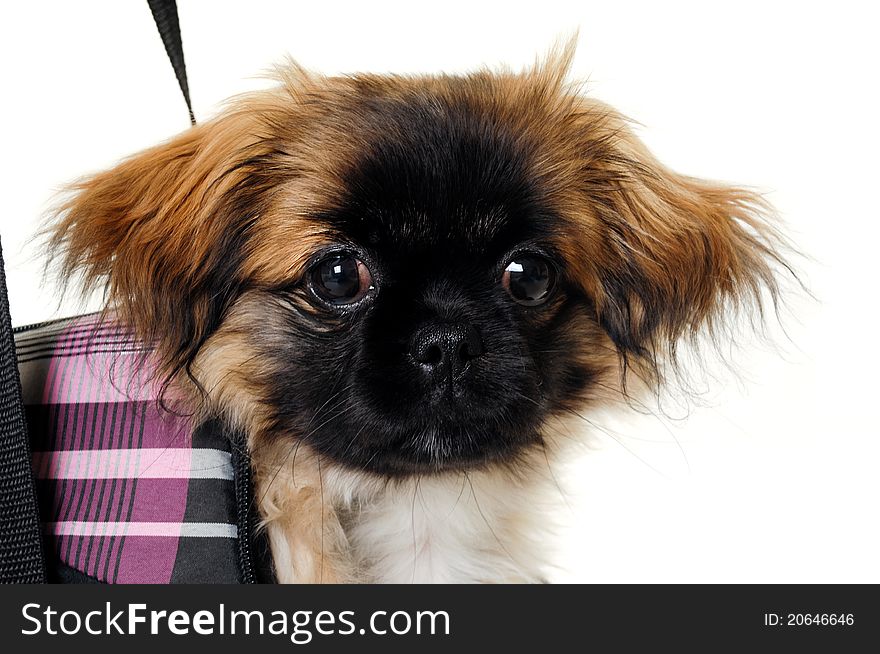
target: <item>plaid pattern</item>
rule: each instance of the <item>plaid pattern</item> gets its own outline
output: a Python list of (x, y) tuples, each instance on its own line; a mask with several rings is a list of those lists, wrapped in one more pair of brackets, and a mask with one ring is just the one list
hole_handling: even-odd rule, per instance
[(107, 583), (238, 583), (241, 579), (238, 548), (236, 495), (230, 444), (217, 425), (208, 423), (191, 433), (187, 418), (164, 411), (157, 400), (159, 388), (148, 379), (149, 350), (114, 323), (100, 322), (96, 316), (86, 316), (18, 330), (15, 339), (33, 455), (32, 461), (47, 548), (62, 565)]

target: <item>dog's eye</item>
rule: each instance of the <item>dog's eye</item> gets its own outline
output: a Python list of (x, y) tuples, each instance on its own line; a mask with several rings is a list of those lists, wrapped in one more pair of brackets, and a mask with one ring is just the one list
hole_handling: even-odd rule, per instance
[(350, 255), (341, 254), (326, 258), (316, 263), (310, 271), (310, 285), (313, 292), (323, 301), (336, 305), (343, 305), (352, 304), (363, 298), (373, 287), (373, 281), (370, 271), (362, 261)]
[(535, 255), (522, 255), (514, 258), (507, 266), (502, 277), (503, 286), (517, 303), (527, 306), (536, 306), (542, 304), (549, 298), (555, 283), (555, 269), (551, 263), (543, 257)]

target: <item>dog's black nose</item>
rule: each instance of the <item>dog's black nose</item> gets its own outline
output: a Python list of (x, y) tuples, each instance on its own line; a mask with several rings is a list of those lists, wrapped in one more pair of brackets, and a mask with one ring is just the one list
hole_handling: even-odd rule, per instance
[(436, 322), (421, 327), (412, 338), (410, 346), (413, 359), (434, 372), (446, 371), (444, 376), (451, 374), (455, 375), (463, 371), (471, 360), (482, 355), (486, 351), (479, 333), (471, 324), (461, 322)]

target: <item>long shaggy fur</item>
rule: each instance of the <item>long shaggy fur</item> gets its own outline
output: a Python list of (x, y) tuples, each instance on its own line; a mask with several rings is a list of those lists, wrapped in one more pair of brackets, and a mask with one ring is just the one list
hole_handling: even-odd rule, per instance
[[(523, 73), (481, 71), (465, 76), (318, 76), (289, 63), (278, 69), (279, 87), (239, 97), (218, 117), (77, 184), (49, 227), (49, 249), (64, 279), (82, 278), (85, 289), (106, 288), (107, 310), (155, 347), (159, 373), (197, 415), (220, 414), (247, 432), (252, 450), (262, 513), (271, 538), (279, 579), (288, 581), (537, 581), (543, 572), (538, 540), (545, 522), (542, 496), (552, 483), (549, 461), (564, 456), (566, 439), (559, 438), (566, 415), (620, 396), (631, 372), (655, 388), (681, 341), (728, 324), (736, 310), (760, 310), (766, 298), (775, 303), (785, 247), (765, 202), (751, 190), (681, 176), (660, 164), (634, 135), (626, 119), (565, 81), (572, 53), (570, 46)], [(339, 228), (325, 218), (345, 206), (352, 194), (351, 182), (365, 166), (364, 152), (379, 152), (377, 143), (412, 141), (402, 107), (425, 118), (462, 114), (514, 156), (528, 176), (528, 190), (555, 219), (546, 245), (560, 256), (573, 305), (548, 309), (547, 322), (567, 311), (565, 332), (576, 346), (562, 354), (578, 372), (555, 403), (543, 399), (540, 439), (507, 460), (460, 470), (393, 479), (334, 462), (306, 437), (340, 407), (332, 394), (296, 434), (278, 413), (279, 352), (290, 334), (341, 328), (321, 321), (295, 288), (316, 252), (339, 238)], [(428, 148), (418, 156), (442, 171), (441, 154)], [(397, 155), (389, 145), (381, 154), (392, 159)], [(504, 173), (487, 164), (486, 176)]]

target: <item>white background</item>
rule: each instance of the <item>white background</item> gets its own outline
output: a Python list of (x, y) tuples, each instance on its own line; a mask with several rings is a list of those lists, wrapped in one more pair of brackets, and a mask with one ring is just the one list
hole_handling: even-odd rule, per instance
[[(710, 406), (691, 410), (686, 421), (640, 416), (608, 433), (595, 429), (591, 446), (569, 471), (571, 494), (562, 508), (558, 581), (615, 582), (880, 582), (880, 493), (877, 382), (878, 149), (877, 17), (870, 3), (738, 2), (725, 8), (700, 2), (350, 2), (178, 2), (196, 117), (206, 120), (225, 97), (266, 84), (255, 76), (287, 53), (320, 72), (462, 72), (483, 65), (527, 66), (557, 38), (581, 29), (573, 76), (590, 79), (589, 91), (640, 122), (639, 133), (664, 162), (685, 173), (753, 185), (765, 191), (789, 225), (789, 234), (813, 260), (798, 263), (818, 301), (794, 296), (787, 340), (774, 327), (777, 349), (746, 343), (734, 376), (722, 371), (705, 396)], [(14, 324), (22, 324), (82, 310), (40, 282), (41, 251), (28, 241), (60, 185), (187, 128), (187, 115), (145, 1), (124, 2), (33, 2), (4, 5), (2, 35), (2, 234)]]

